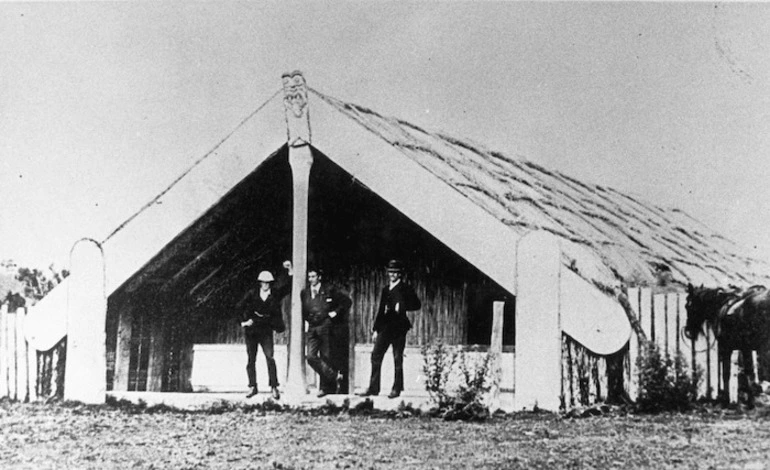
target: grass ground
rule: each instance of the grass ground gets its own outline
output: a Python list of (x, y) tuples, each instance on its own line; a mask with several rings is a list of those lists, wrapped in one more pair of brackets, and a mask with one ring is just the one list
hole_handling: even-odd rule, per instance
[(0, 401), (0, 469), (132, 468), (181, 469), (399, 468), (414, 469), (518, 468), (601, 469), (667, 468), (770, 469), (770, 410), (766, 407), (747, 412), (705, 408), (686, 414), (635, 415), (617, 412), (589, 418), (571, 419), (547, 413), (498, 416), (484, 423), (452, 422), (421, 416), (394, 417), (395, 413), (366, 416), (330, 409), (311, 412), (268, 411), (255, 407), (224, 407), (203, 412), (190, 412), (121, 406), (95, 407), (71, 404), (21, 404)]

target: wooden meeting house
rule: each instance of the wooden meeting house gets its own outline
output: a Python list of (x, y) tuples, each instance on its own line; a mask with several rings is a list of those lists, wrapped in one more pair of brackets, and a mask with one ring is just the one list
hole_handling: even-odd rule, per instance
[[(627, 353), (633, 325), (616, 297), (627, 288), (679, 289), (688, 282), (710, 285), (744, 285), (768, 281), (768, 265), (741, 252), (739, 248), (682, 212), (662, 208), (607, 187), (586, 184), (518, 156), (507, 155), (327, 96), (307, 86), (302, 73), (285, 74), (282, 91), (274, 95), (175, 181), (103, 239), (79, 241), (73, 253), (72, 276), (30, 312), (29, 340), (43, 350), (66, 334), (72, 336), (78, 316), (104, 317), (105, 329), (91, 323), (79, 330), (85, 339), (69, 338), (67, 374), (80, 346), (104, 340), (107, 352), (102, 362), (84, 355), (82, 367), (73, 362), (72, 375), (102, 365), (108, 391), (167, 391), (246, 390), (245, 351), (236, 305), (255, 286), (258, 272), (267, 269), (280, 277), (284, 260), (292, 259), (296, 272), (286, 314), (287, 332), (276, 336), (281, 387), (303, 394), (314, 379), (304, 364), (298, 297), (308, 265), (323, 267), (324, 279), (348, 292), (354, 302), (349, 317), (350, 392), (363, 389), (368, 379), (371, 329), (379, 291), (386, 283), (384, 266), (391, 257), (403, 260), (424, 307), (410, 315), (414, 326), (407, 336), (407, 390), (422, 390), (420, 346), (435, 341), (481, 351), (490, 347), (496, 310), (503, 323), (494, 341), (502, 343), (502, 393), (515, 393), (518, 406), (563, 407), (569, 356), (583, 375), (595, 374), (604, 357)], [(261, 352), (257, 364), (261, 384), (266, 391), (265, 368)], [(69, 322), (61, 320), (65, 306), (65, 284), (69, 287)], [(389, 387), (391, 376), (385, 371), (382, 387)], [(606, 384), (594, 396), (607, 395)]]

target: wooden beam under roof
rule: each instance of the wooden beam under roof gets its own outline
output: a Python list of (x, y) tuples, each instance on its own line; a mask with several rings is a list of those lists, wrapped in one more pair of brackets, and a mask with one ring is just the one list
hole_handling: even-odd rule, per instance
[(194, 293), (210, 279), (220, 271), (223, 266), (224, 265), (221, 265), (217, 267), (206, 276), (194, 286), (192, 287), (188, 293), (190, 295), (194, 295)]
[(217, 221), (232, 215), (232, 211), (237, 210), (239, 204), (247, 194), (249, 185), (252, 184), (254, 172), (240, 182), (193, 224), (188, 227), (163, 248), (159, 253), (129, 279), (124, 290), (128, 293), (135, 292), (146, 280), (159, 272), (170, 262), (179, 255), (185, 253), (194, 253), (196, 245), (212, 227), (217, 225)]
[[(239, 277), (244, 273), (252, 269), (258, 260), (262, 259), (265, 254), (269, 252), (269, 248), (263, 248), (253, 256), (234, 257), (235, 261), (220, 280), (220, 282), (210, 287), (197, 303), (198, 307), (230, 285), (230, 281)], [(196, 286), (198, 291), (206, 284), (210, 284), (214, 277), (209, 276)], [(190, 290), (190, 294), (194, 293)]]
[(195, 270), (200, 267), (205, 261), (209, 259), (212, 254), (219, 251), (230, 239), (232, 235), (232, 232), (227, 232), (217, 239), (202, 252), (200, 253), (191, 261), (185, 265), (167, 280), (161, 288), (161, 291), (168, 292), (183, 279), (191, 274)]

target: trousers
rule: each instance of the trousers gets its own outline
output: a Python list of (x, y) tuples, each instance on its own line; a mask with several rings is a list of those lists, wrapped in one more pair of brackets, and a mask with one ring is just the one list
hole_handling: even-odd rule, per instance
[(247, 334), (245, 338), (246, 342), (248, 359), (246, 367), (249, 384), (249, 387), (257, 387), (256, 372), (256, 359), (258, 348), (261, 345), (267, 364), (269, 379), (269, 387), (278, 387), (277, 372), (274, 357), (274, 350), (273, 331), (266, 327), (251, 333)]
[(371, 359), (371, 376), (368, 391), (375, 394), (379, 393), (380, 389), (380, 383), (381, 368), (384, 357), (388, 347), (392, 347), (394, 362), (394, 380), (392, 390), (398, 392), (403, 391), (404, 387), (403, 364), (403, 359), (406, 342), (406, 332), (394, 331), (386, 329), (378, 333), (372, 352)]
[(330, 393), (336, 392), (336, 383), (337, 371), (332, 366), (330, 338), (331, 340), (331, 325), (329, 321), (325, 321), (318, 325), (309, 327), (307, 334), (307, 362), (319, 376), (320, 382), (319, 386), (320, 390)]

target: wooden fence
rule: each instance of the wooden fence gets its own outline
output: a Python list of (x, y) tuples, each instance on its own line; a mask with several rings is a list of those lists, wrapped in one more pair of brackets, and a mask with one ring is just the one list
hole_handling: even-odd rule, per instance
[[(650, 288), (629, 288), (627, 292), (629, 302), (648, 340), (656, 344), (664, 354), (673, 359), (680, 353), (687, 364), (691, 375), (696, 370), (700, 370), (699, 397), (715, 399), (722, 386), (718, 366), (717, 347), (713, 332), (707, 328), (706, 336), (700, 335), (695, 342), (684, 338), (681, 333), (687, 317), (685, 306), (687, 293), (683, 292), (656, 293)], [(567, 408), (601, 402), (607, 399), (612, 380), (609, 364), (612, 358), (595, 355), (565, 335), (562, 347), (562, 375), (563, 405)], [(641, 352), (641, 346), (636, 334), (632, 332), (627, 351), (622, 357), (623, 387), (628, 396), (635, 400), (639, 391), (639, 372), (637, 361)], [(736, 401), (739, 369), (737, 365), (738, 354), (736, 350), (732, 358), (730, 389), (731, 400)]]
[(62, 396), (66, 347), (66, 339), (61, 342), (48, 351), (39, 352), (28, 344), (24, 335), (24, 322), (28, 311), (25, 307), (18, 308), (14, 311), (8, 311), (8, 304), (1, 304), (0, 309), (0, 399), (5, 398), (21, 401), (33, 401)]
[(607, 360), (605, 357), (593, 354), (581, 345), (567, 336), (562, 334), (562, 387), (561, 408), (566, 409), (593, 404), (607, 400), (608, 388)]
[[(681, 353), (692, 374), (697, 368), (702, 372), (702, 378), (699, 384), (699, 397), (715, 399), (722, 386), (718, 366), (716, 338), (710, 328), (706, 328), (706, 336), (700, 335), (695, 342), (684, 338), (681, 332), (687, 319), (686, 304), (687, 294), (683, 292), (655, 293), (646, 287), (641, 289), (633, 288), (627, 291), (629, 301), (633, 310), (637, 313), (641, 326), (647, 337), (651, 341), (672, 358)], [(637, 398), (639, 384), (639, 374), (637, 363), (641, 346), (635, 334), (630, 341), (625, 381), (630, 397)], [(733, 401), (737, 398), (737, 376), (739, 372), (737, 365), (737, 352), (733, 352), (730, 385), (730, 396)]]

